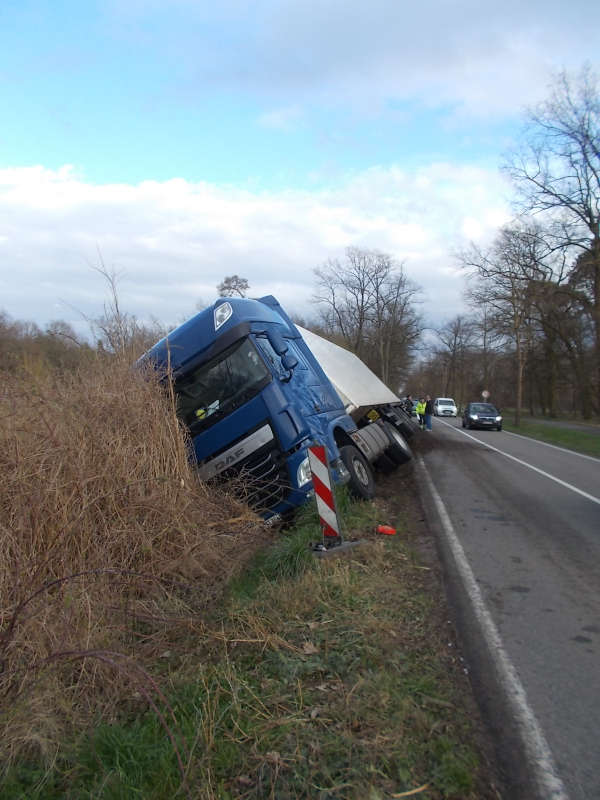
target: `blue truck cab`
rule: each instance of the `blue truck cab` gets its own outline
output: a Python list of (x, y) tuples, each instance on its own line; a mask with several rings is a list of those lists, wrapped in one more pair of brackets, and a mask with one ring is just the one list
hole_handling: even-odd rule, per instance
[(176, 395), (178, 415), (189, 430), (200, 477), (206, 481), (219, 477), (241, 480), (248, 503), (267, 518), (282, 516), (305, 502), (313, 489), (307, 454), (307, 447), (317, 442), (326, 446), (334, 480), (343, 482), (350, 476), (340, 456), (339, 448), (352, 443), (357, 427), (328, 378), (291, 320), (275, 298), (267, 296), (259, 299), (222, 298), (177, 328), (160, 341), (139, 360), (143, 363), (152, 363), (171, 377)]

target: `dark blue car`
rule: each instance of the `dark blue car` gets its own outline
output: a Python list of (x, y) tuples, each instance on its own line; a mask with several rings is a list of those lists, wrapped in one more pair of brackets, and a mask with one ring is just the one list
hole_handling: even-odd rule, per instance
[(473, 428), (491, 428), (499, 431), (502, 430), (502, 417), (496, 407), (488, 403), (476, 402), (472, 402), (467, 404), (463, 413), (462, 422), (462, 427), (470, 429)]

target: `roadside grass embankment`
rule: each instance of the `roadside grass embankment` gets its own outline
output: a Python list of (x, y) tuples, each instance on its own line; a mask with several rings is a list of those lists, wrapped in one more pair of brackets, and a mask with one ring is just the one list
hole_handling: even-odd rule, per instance
[(522, 419), (519, 426), (515, 426), (510, 418), (504, 417), (503, 426), (505, 430), (587, 455), (600, 458), (600, 434), (595, 430), (587, 430), (570, 427), (568, 422), (555, 421), (549, 422), (536, 422), (529, 419)]
[(114, 718), (118, 709), (131, 701), (156, 708), (163, 703), (162, 691), (152, 676), (161, 654), (202, 629), (202, 612), (259, 545), (271, 535), (246, 505), (198, 483), (188, 458), (188, 444), (176, 418), (170, 398), (160, 391), (156, 381), (114, 358), (99, 357), (77, 370), (63, 373), (38, 364), (18, 374), (2, 373), (0, 386), (0, 554), (0, 762), (6, 767), (30, 758), (42, 766), (54, 762), (74, 730)]
[[(0, 459), (7, 479), (1, 490), (1, 620), (0, 797), (34, 800), (81, 798), (165, 800), (177, 797), (212, 800), (240, 798), (378, 800), (406, 796), (475, 800), (497, 798), (468, 681), (432, 570), (418, 556), (400, 497), (394, 505), (352, 503), (344, 493), (339, 501), (347, 537), (366, 540), (345, 557), (317, 560), (307, 547), (319, 528), (314, 508), (305, 509), (292, 529), (274, 534), (232, 496), (197, 483), (188, 462), (185, 439), (169, 402), (154, 383), (132, 374), (125, 364), (99, 363), (76, 375), (40, 374), (5, 380), (2, 391)], [(395, 537), (377, 536), (373, 529), (382, 519), (399, 529)]]

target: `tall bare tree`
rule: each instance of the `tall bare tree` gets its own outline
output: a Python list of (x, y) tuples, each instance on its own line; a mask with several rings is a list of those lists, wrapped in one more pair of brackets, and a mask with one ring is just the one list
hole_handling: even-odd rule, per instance
[(442, 347), (437, 348), (436, 353), (443, 358), (445, 369), (443, 394), (458, 399), (460, 403), (465, 400), (465, 391), (464, 382), (466, 361), (470, 354), (475, 336), (473, 320), (463, 315), (457, 315), (436, 331)]
[(366, 333), (377, 304), (377, 298), (382, 286), (388, 278), (392, 267), (391, 257), (386, 254), (371, 250), (365, 250), (355, 247), (347, 247), (344, 262), (337, 259), (331, 259), (323, 266), (314, 270), (317, 281), (317, 289), (313, 299), (324, 308), (322, 314), (324, 326), (333, 333), (341, 335), (345, 345), (357, 355), (362, 356), (366, 341)]
[[(589, 67), (584, 67), (575, 79), (564, 72), (557, 77), (550, 97), (538, 107), (528, 112), (523, 140), (519, 149), (507, 157), (505, 168), (517, 187), (519, 208), (525, 212), (545, 215), (553, 221), (554, 246), (573, 252), (574, 279), (584, 263), (586, 275), (583, 287), (573, 287), (574, 291), (582, 291), (582, 299), (589, 313), (593, 328), (593, 347), (595, 356), (596, 410), (600, 412), (600, 95), (597, 77)], [(583, 253), (583, 261), (575, 256)]]
[(344, 261), (330, 260), (323, 267), (316, 269), (317, 287), (313, 300), (322, 307), (322, 324), (325, 332), (362, 358), (387, 385), (397, 388), (403, 372), (408, 368), (414, 346), (421, 333), (422, 325), (420, 316), (417, 310), (420, 288), (405, 275), (403, 267), (387, 254), (378, 251), (349, 247)]
[(538, 228), (514, 225), (503, 228), (491, 247), (486, 252), (473, 245), (460, 257), (463, 267), (467, 269), (472, 280), (468, 298), (474, 307), (485, 305), (492, 310), (496, 330), (505, 335), (514, 347), (516, 380), (515, 393), (515, 424), (520, 423), (523, 394), (523, 379), (530, 339), (532, 335), (532, 319), (535, 290), (538, 283), (547, 279), (549, 271), (544, 259), (547, 255), (547, 246)]

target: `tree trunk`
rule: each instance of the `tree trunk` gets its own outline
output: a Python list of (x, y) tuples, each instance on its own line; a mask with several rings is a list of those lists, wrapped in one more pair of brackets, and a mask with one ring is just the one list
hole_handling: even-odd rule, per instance
[(520, 427), (523, 392), (523, 378), (525, 359), (524, 357), (519, 334), (517, 333), (515, 340), (516, 348), (515, 352), (517, 369), (516, 404), (515, 411), (515, 426)]
[[(593, 401), (595, 414), (600, 414), (600, 230), (595, 234), (592, 250), (593, 256), (593, 276), (594, 306), (593, 313), (595, 332), (594, 330), (596, 390)], [(600, 229), (600, 219), (596, 222)]]

